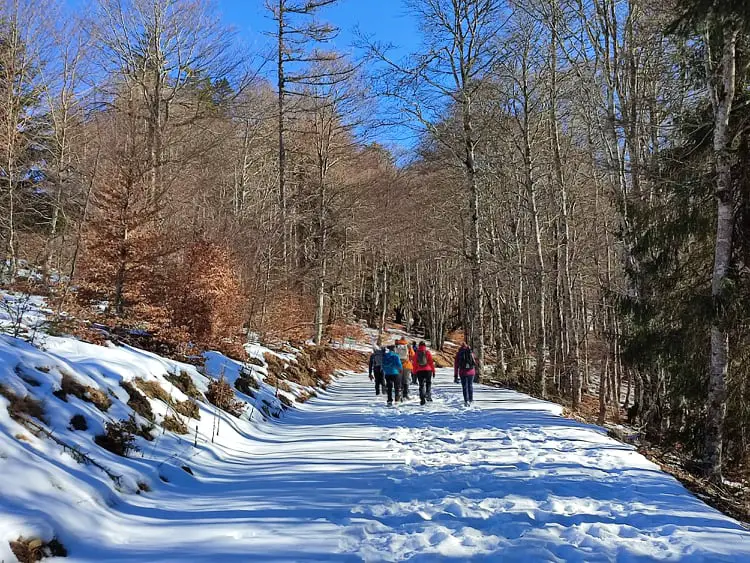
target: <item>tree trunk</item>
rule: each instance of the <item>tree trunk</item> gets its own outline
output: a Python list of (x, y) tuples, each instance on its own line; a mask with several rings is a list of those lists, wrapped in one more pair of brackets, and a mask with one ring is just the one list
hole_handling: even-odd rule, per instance
[(288, 229), (286, 187), (285, 181), (286, 155), (284, 130), (285, 104), (285, 87), (286, 89), (284, 64), (285, 42), (285, 24), (286, 0), (279, 0), (278, 25), (278, 57), (277, 66), (278, 80), (277, 84), (278, 92), (277, 108), (278, 112), (278, 182), (282, 247), (282, 258), (285, 272), (288, 273), (289, 263), (288, 254)]
[(722, 321), (724, 314), (723, 293), (732, 254), (732, 239), (735, 217), (731, 167), (729, 122), (736, 85), (736, 45), (738, 32), (733, 21), (725, 21), (724, 25), (720, 83), (714, 85), (714, 122), (713, 143), (716, 171), (717, 219), (714, 266), (712, 280), (712, 297), (715, 314), (711, 329), (711, 344), (707, 404), (707, 420), (705, 434), (705, 474), (713, 480), (721, 480), (722, 468), (722, 449), (727, 393), (726, 385), (729, 357), (729, 334)]
[(472, 281), (472, 325), (471, 329), (472, 345), (478, 365), (478, 373), (482, 374), (484, 367), (485, 344), (484, 335), (484, 297), (482, 273), (482, 262), (480, 240), (480, 210), (479, 191), (475, 153), (475, 145), (471, 99), (464, 93), (463, 106), (463, 120), (465, 151), (465, 161), (466, 177), (470, 199), (471, 228), (470, 233), (470, 262)]

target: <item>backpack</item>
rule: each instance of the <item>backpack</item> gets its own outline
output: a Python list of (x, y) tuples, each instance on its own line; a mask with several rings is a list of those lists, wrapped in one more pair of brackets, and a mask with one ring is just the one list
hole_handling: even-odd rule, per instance
[(472, 352), (470, 348), (466, 347), (461, 349), (459, 354), (458, 363), (459, 368), (463, 370), (470, 370), (475, 368), (475, 363), (474, 358)]
[(395, 353), (387, 352), (384, 356), (382, 368), (386, 375), (397, 375), (399, 372), (399, 364), (398, 357)]
[(400, 344), (396, 346), (396, 352), (399, 357), (402, 361), (407, 360), (409, 356), (408, 351), (408, 346), (404, 344)]
[(417, 351), (416, 360), (419, 367), (428, 367), (429, 363), (428, 357), (426, 349), (421, 349)]

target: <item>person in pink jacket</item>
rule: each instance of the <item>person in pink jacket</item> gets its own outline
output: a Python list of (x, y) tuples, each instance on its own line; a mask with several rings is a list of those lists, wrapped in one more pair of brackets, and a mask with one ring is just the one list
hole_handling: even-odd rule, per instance
[(473, 386), (476, 375), (477, 364), (476, 359), (470, 347), (464, 342), (456, 354), (454, 362), (454, 380), (456, 383), (461, 382), (465, 406), (469, 406), (473, 401)]

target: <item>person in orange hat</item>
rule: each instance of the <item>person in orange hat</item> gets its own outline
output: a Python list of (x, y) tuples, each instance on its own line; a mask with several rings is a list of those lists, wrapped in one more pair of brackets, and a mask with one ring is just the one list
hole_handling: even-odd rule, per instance
[(402, 337), (395, 341), (395, 350), (402, 362), (402, 374), (400, 383), (402, 388), (402, 396), (404, 400), (409, 399), (409, 381), (412, 377), (413, 365), (413, 355), (414, 353), (410, 347), (408, 341)]

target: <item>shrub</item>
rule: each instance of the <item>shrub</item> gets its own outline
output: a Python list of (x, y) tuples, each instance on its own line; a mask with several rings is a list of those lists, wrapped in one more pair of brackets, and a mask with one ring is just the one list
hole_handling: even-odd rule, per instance
[(166, 379), (178, 388), (182, 392), (189, 397), (199, 400), (203, 400), (203, 395), (195, 385), (191, 376), (185, 371), (181, 371), (178, 375), (172, 374), (167, 374)]
[(285, 395), (279, 394), (279, 397), (278, 397), (280, 401), (284, 407), (289, 408), (292, 406), (293, 402)]
[(19, 537), (17, 540), (9, 542), (11, 550), (20, 563), (33, 563), (39, 561), (47, 557), (67, 557), (67, 550), (57, 538), (54, 538), (47, 543), (38, 538), (27, 538)]
[(88, 429), (88, 424), (86, 418), (81, 414), (75, 414), (70, 420), (70, 426), (73, 430), (80, 431), (84, 431)]
[(220, 346), (239, 333), (243, 326), (246, 298), (242, 290), (238, 266), (232, 258), (226, 246), (212, 242), (198, 241), (189, 246), (184, 253), (183, 262), (176, 267), (172, 279), (175, 288), (167, 293), (167, 305), (173, 327), (182, 327), (198, 342)]
[(170, 396), (157, 381), (147, 381), (137, 377), (134, 382), (138, 388), (144, 392), (149, 398), (160, 400), (168, 404), (170, 403)]
[(164, 419), (162, 423), (162, 427), (166, 430), (174, 432), (180, 434), (187, 434), (188, 430), (187, 426), (178, 416), (167, 415)]
[(196, 420), (200, 420), (200, 412), (198, 404), (194, 401), (189, 399), (188, 400), (176, 402), (173, 406), (174, 410), (179, 414)]
[(146, 397), (142, 394), (129, 382), (122, 382), (121, 386), (125, 389), (129, 396), (127, 404), (136, 413), (150, 421), (154, 421), (155, 419), (150, 403)]
[(240, 401), (235, 400), (234, 392), (229, 384), (224, 377), (218, 380), (214, 380), (209, 383), (208, 389), (206, 396), (210, 403), (234, 416), (240, 417), (244, 407), (244, 403)]
[(0, 385), (0, 394), (10, 402), (7, 408), (10, 417), (18, 422), (23, 423), (27, 417), (34, 418), (47, 424), (47, 420), (44, 414), (44, 408), (43, 403), (28, 395), (20, 397), (7, 387)]
[(139, 451), (135, 443), (136, 436), (141, 430), (138, 425), (133, 416), (127, 419), (114, 422), (107, 422), (105, 429), (105, 433), (96, 436), (95, 441), (99, 446), (117, 455), (125, 457), (132, 451)]

